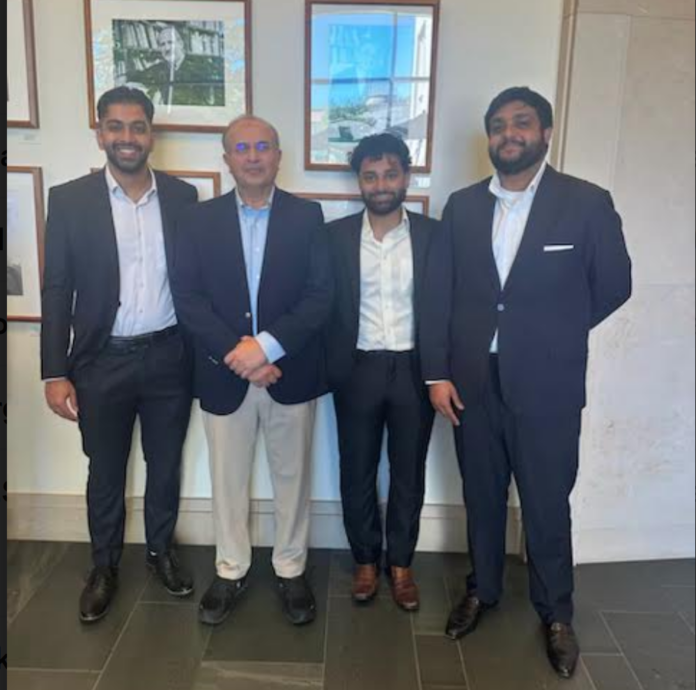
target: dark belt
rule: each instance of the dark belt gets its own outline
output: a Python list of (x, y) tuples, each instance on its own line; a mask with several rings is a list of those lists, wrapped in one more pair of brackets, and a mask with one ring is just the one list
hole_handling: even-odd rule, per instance
[(128, 353), (148, 348), (152, 346), (168, 340), (179, 334), (179, 326), (175, 325), (164, 330), (132, 337), (124, 337), (112, 336), (107, 340), (106, 351), (114, 353)]
[(392, 359), (409, 359), (414, 357), (416, 353), (412, 350), (400, 352), (394, 351), (369, 351), (357, 350), (357, 359), (369, 359), (373, 358)]

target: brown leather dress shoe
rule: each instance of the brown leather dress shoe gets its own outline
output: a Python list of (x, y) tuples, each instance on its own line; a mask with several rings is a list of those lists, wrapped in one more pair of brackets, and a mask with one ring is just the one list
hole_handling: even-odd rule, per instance
[(377, 565), (357, 565), (353, 576), (352, 591), (352, 598), (357, 603), (363, 604), (368, 603), (374, 599), (378, 592), (379, 586), (379, 571)]
[(390, 570), (392, 594), (395, 602), (400, 608), (408, 612), (416, 612), (420, 607), (420, 602), (419, 591), (414, 579), (412, 570), (409, 568), (392, 567)]

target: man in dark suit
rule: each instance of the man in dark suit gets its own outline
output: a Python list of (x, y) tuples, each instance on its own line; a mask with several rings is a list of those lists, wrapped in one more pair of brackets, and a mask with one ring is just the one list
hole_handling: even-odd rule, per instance
[(527, 88), (513, 88), (496, 97), (485, 118), (496, 176), (452, 196), (444, 213), (444, 230), (431, 254), (421, 335), (424, 376), (431, 385), (432, 405), (455, 424), (458, 455), (463, 478), (473, 567), (466, 596), (451, 614), (446, 633), (455, 640), (474, 631), (482, 615), (498, 603), (502, 593), (508, 489), (514, 474), (522, 502), (530, 567), (531, 600), (543, 622), (550, 662), (561, 677), (573, 676), (580, 651), (573, 630), (573, 564), (569, 499), (577, 477), (581, 413), (586, 403), (585, 387), (589, 332), (627, 301), (631, 293), (631, 265), (618, 216), (609, 193), (588, 183), (556, 172), (545, 162), (553, 130), (553, 111), (547, 100)]
[(42, 307), (41, 359), (48, 405), (57, 415), (80, 425), (84, 451), (90, 460), (88, 494), (89, 521), (94, 565), (80, 602), (80, 618), (85, 623), (97, 622), (107, 614), (118, 584), (118, 568), (124, 543), (126, 470), (136, 416), (140, 418), (144, 453), (148, 468), (145, 507), (148, 564), (173, 596), (189, 596), (194, 589), (190, 578), (181, 569), (171, 547), (178, 514), (181, 457), (191, 409), (191, 369), (173, 305), (168, 276), (174, 260), (174, 222), (184, 208), (197, 202), (196, 189), (149, 168), (148, 159), (153, 146), (153, 105), (143, 93), (123, 87), (104, 94), (98, 105), (98, 141), (108, 160), (105, 170), (50, 191)]
[(334, 391), (341, 460), (341, 487), (345, 525), (356, 565), (352, 589), (353, 600), (362, 604), (370, 601), (377, 595), (382, 558), (383, 534), (376, 486), (385, 426), (388, 430), (391, 477), (387, 522), (387, 569), (395, 602), (408, 612), (419, 609), (419, 594), (411, 568), (418, 539), (425, 489), (426, 458), (435, 414), (422, 378), (416, 346), (421, 320), (425, 269), (431, 240), (438, 231), (438, 222), (405, 210), (404, 203), (410, 182), (411, 159), (409, 149), (402, 140), (388, 133), (365, 138), (353, 152), (352, 163), (367, 210), (329, 225), (337, 297), (328, 333), (329, 376)]
[(285, 614), (295, 626), (312, 622), (316, 615), (315, 601), (305, 574), (308, 553), (311, 487), (311, 450), (317, 397), (326, 392), (322, 331), (331, 309), (333, 293), (325, 228), (320, 206), (285, 193), (274, 186), (282, 157), (278, 133), (268, 122), (247, 115), (233, 122), (224, 136), (225, 159), (237, 184), (236, 191), (187, 211), (181, 222), (173, 293), (181, 319), (196, 339), (195, 390), (201, 401), (209, 447), (217, 547), (217, 577), (200, 603), (201, 622), (216, 626), (224, 621), (246, 588), (252, 555), (249, 531), (250, 482), (259, 430), (264, 432), (273, 485), (276, 513), (276, 540), (272, 561)]

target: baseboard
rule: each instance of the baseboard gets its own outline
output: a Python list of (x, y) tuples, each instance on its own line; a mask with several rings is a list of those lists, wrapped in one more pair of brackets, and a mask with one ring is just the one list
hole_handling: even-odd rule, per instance
[[(87, 542), (89, 538), (87, 527), (85, 499), (81, 496), (22, 494), (9, 494), (8, 499), (8, 515), (7, 538), (13, 540)], [(422, 512), (421, 533), (418, 549), (424, 552), (467, 552), (467, 529), (465, 508), (458, 506), (427, 505)], [(181, 544), (210, 545), (215, 543), (210, 499), (182, 499), (176, 540)], [(341, 504), (333, 501), (318, 502), (312, 504), (311, 548), (343, 549), (348, 547), (343, 526)], [(251, 518), (252, 540), (255, 546), (272, 546), (274, 538), (274, 525), (273, 502), (269, 500), (252, 501)], [(144, 543), (143, 498), (132, 498), (127, 501), (128, 517), (125, 539), (129, 543)], [(518, 555), (522, 553), (524, 544), (520, 508), (510, 507), (508, 523), (508, 553)]]
[(576, 561), (583, 564), (594, 563), (692, 559), (696, 556), (693, 523), (682, 525), (642, 526), (596, 529), (578, 529), (574, 535), (574, 546)]

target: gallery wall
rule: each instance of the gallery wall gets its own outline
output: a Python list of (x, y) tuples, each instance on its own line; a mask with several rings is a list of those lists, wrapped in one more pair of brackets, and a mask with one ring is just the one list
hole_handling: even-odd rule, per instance
[[(418, 177), (416, 193), (430, 195), (432, 215), (439, 216), (450, 192), (490, 173), (481, 118), (492, 96), (511, 84), (527, 84), (556, 99), (565, 4), (560, 0), (442, 0), (434, 147), (433, 175)], [(8, 475), (11, 513), (16, 534), (47, 534), (46, 522), (50, 520), (53, 535), (85, 536), (81, 497), (86, 479), (86, 467), (76, 428), (54, 418), (45, 408), (39, 374), (38, 325), (12, 324), (8, 336)], [(34, 0), (41, 121), (40, 131), (8, 131), (9, 160), (12, 165), (42, 166), (46, 188), (80, 176), (103, 162), (89, 129), (82, 0)], [(345, 173), (309, 173), (304, 170), (304, 0), (253, 0), (253, 79), (255, 112), (277, 124), (283, 138), (284, 159), (279, 184), (292, 192), (355, 192), (353, 178)], [(591, 424), (585, 448), (585, 470), (576, 495), (578, 535), (607, 518), (618, 533), (636, 526), (619, 520), (626, 492), (635, 497), (634, 488), (625, 488), (623, 478), (630, 476), (634, 447), (616, 445), (596, 431), (597, 423)], [(224, 168), (217, 134), (161, 134), (153, 163), (162, 169), (219, 171), (223, 174), (225, 192), (232, 187)], [(426, 516), (460, 515), (460, 484), (450, 432), (438, 422), (429, 459)], [(317, 507), (337, 524), (338, 468), (332, 402), (322, 400), (317, 429), (313, 494)], [(187, 444), (182, 493), (189, 506), (205, 506), (210, 494), (205, 441), (199, 416), (196, 412)], [(600, 357), (592, 366), (609, 372), (592, 374), (593, 398), (598, 401), (598, 416), (611, 417), (635, 392), (629, 387), (634, 371), (616, 371)], [(658, 551), (659, 529), (671, 525), (669, 517), (656, 525), (653, 535), (620, 554), (607, 554), (590, 540), (582, 553), (583, 560), (649, 557)], [(260, 502), (272, 496), (262, 447), (252, 493)], [(143, 493), (144, 468), (140, 452), (135, 452), (128, 492), (137, 500)], [(626, 472), (612, 475), (611, 487), (596, 502), (597, 484), (604, 485), (606, 448)], [(568, 149), (564, 169), (596, 178), (602, 168), (586, 165)], [(570, 94), (568, 105), (581, 111), (585, 96), (561, 79), (561, 92)], [(441, 540), (430, 540), (427, 547), (458, 545), (461, 533), (451, 536), (443, 520)], [(672, 443), (682, 462), (691, 442), (686, 429)], [(569, 110), (568, 130), (581, 152), (584, 141)], [(619, 197), (620, 210), (631, 217), (632, 196)], [(679, 555), (687, 550), (683, 538), (671, 545), (671, 553)], [(675, 314), (680, 332), (688, 326), (689, 313)], [(666, 482), (659, 490), (679, 493), (675, 482)], [(621, 439), (631, 438), (632, 429), (620, 427)], [(645, 502), (628, 500), (626, 504), (635, 511)], [(690, 344), (684, 338), (677, 347), (682, 354)], [(693, 527), (693, 515), (678, 518)], [(328, 543), (335, 543), (336, 530), (328, 532)], [(566, 5), (566, 29), (572, 13)], [(629, 242), (643, 241), (629, 232)], [(689, 292), (682, 295), (688, 307)]]

